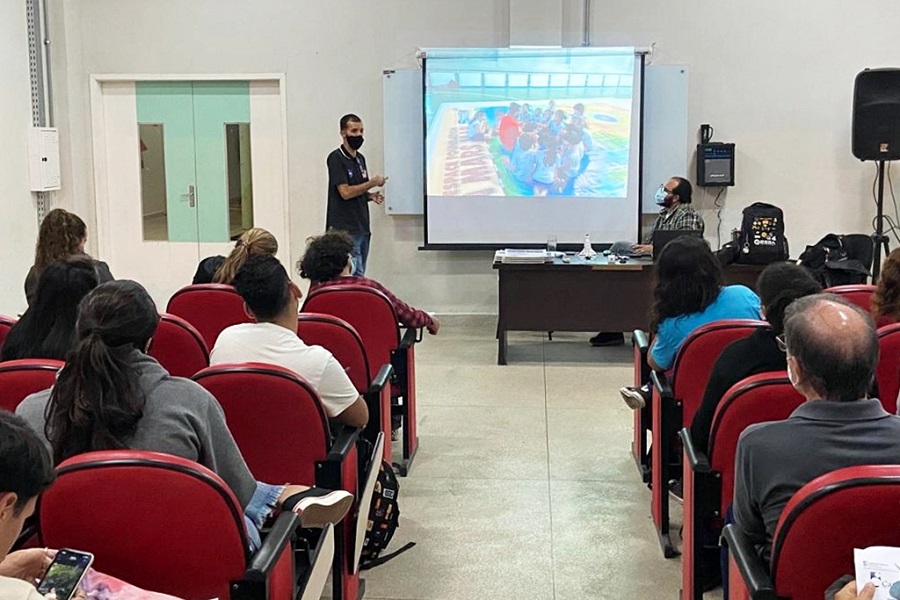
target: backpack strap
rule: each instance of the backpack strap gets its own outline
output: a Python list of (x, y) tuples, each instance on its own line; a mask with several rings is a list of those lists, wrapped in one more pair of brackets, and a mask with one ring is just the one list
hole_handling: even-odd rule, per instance
[(409, 542), (397, 550), (374, 559), (366, 561), (358, 567), (361, 570), (367, 570), (381, 565), (391, 560), (401, 554), (414, 547), (417, 544), (414, 542)]

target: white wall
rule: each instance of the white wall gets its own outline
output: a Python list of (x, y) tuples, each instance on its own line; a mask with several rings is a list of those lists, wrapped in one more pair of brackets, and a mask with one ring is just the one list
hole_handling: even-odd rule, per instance
[[(328, 2), (205, 0), (81, 0), (63, 3), (66, 51), (55, 71), (63, 80), (67, 104), (57, 110), (71, 137), (63, 174), (72, 176), (62, 201), (91, 218), (91, 194), (88, 79), (90, 73), (197, 73), (286, 72), (287, 88), (292, 247), (301, 254), (305, 237), (320, 231), (324, 223), (326, 178), (324, 158), (338, 143), (337, 120), (346, 111), (363, 116), (368, 141), (363, 150), (374, 173), (381, 170), (381, 70), (411, 64), (415, 47), (507, 45), (509, 38), (509, 0), (416, 0), (332, 0)], [(726, 193), (723, 236), (739, 222), (741, 208), (752, 201), (767, 201), (783, 206), (794, 255), (827, 232), (867, 231), (872, 212), (869, 196), (873, 166), (853, 160), (848, 146), (853, 75), (866, 66), (900, 65), (900, 48), (894, 43), (900, 8), (896, 0), (832, 0), (729, 2), (718, 0), (594, 0), (592, 43), (656, 45), (654, 62), (690, 65), (690, 117), (692, 129), (707, 121), (716, 128), (716, 140), (737, 142), (737, 187)], [(374, 238), (369, 272), (414, 304), (444, 312), (495, 312), (496, 284), (487, 253), (418, 253), (423, 225), (418, 217), (387, 217), (373, 209)], [(564, 43), (581, 44), (581, 0), (563, 0)], [(700, 192), (696, 204), (706, 211), (708, 231), (715, 232), (712, 198)]]
[(23, 286), (25, 276), (33, 260), (37, 226), (33, 197), (29, 190), (27, 158), (28, 131), (31, 126), (31, 115), (25, 2), (1, 2), (0, 7), (0, 130), (3, 140), (0, 152), (0, 209), (5, 225), (0, 243), (0, 314), (14, 316), (25, 309)]

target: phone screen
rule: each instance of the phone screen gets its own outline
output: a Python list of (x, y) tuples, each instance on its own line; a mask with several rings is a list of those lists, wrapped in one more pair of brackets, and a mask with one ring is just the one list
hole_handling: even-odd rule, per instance
[(57, 600), (69, 600), (77, 589), (80, 582), (93, 560), (93, 555), (83, 552), (61, 549), (49, 567), (42, 581), (38, 584), (37, 589), (41, 594), (47, 595), (53, 593)]

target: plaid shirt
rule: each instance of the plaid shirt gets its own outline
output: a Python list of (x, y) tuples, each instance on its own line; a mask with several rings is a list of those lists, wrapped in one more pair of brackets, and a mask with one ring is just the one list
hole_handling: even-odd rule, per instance
[(358, 285), (373, 288), (384, 294), (390, 301), (397, 315), (398, 319), (403, 326), (416, 329), (431, 326), (433, 322), (432, 317), (423, 311), (413, 308), (398, 298), (383, 285), (372, 279), (360, 276), (342, 276), (330, 281), (312, 284), (310, 290), (325, 287), (331, 287), (345, 285)]
[(661, 210), (659, 215), (650, 233), (645, 240), (644, 244), (652, 244), (654, 232), (660, 230), (695, 230), (704, 231), (705, 225), (703, 220), (697, 211), (689, 204), (680, 204), (671, 210), (665, 209)]

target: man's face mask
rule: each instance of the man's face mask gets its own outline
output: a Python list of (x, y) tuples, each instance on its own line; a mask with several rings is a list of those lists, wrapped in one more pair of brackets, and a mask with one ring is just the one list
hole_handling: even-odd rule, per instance
[(668, 208), (671, 207), (672, 203), (671, 194), (667, 192), (664, 185), (661, 185), (657, 191), (655, 195), (655, 200), (657, 205)]
[(353, 135), (355, 136), (348, 135), (346, 139), (349, 147), (354, 150), (358, 150), (363, 145), (364, 139), (362, 135)]

